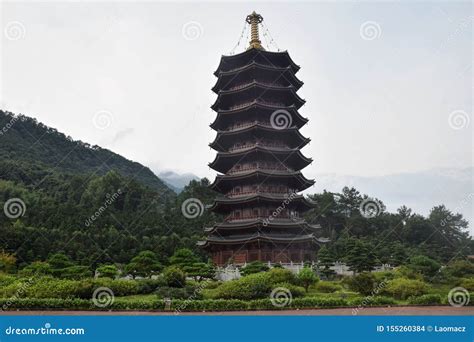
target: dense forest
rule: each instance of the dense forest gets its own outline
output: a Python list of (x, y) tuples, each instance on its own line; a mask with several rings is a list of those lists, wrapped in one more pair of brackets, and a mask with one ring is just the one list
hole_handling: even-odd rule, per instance
[[(205, 262), (208, 257), (196, 247), (196, 241), (203, 237), (203, 228), (221, 219), (204, 209), (202, 215), (191, 219), (184, 216), (181, 209), (182, 203), (189, 198), (199, 199), (205, 207), (212, 203), (215, 194), (207, 187), (209, 180), (192, 181), (178, 196), (147, 168), (100, 147), (73, 140), (31, 118), (0, 111), (0, 205), (2, 209), (11, 198), (19, 198), (25, 205), (20, 215), (6, 215), (5, 209), (0, 214), (0, 251), (15, 255), (18, 269), (34, 261), (44, 261), (56, 253), (63, 253), (76, 263), (93, 269), (102, 264), (126, 264), (142, 251), (153, 251), (164, 265), (178, 248), (189, 248)], [(395, 213), (386, 212), (382, 201), (373, 199), (377, 204), (376, 215), (363, 215), (360, 208), (362, 202), (370, 198), (353, 188), (345, 188), (339, 193), (326, 192), (309, 196), (316, 206), (305, 216), (310, 223), (320, 223), (326, 236), (332, 240), (324, 249), (323, 259), (367, 263), (371, 265), (385, 263), (399, 265), (413, 255), (424, 255), (443, 263), (474, 253), (474, 243), (467, 231), (468, 224), (461, 214), (454, 213), (441, 204), (434, 207), (427, 218), (403, 206)]]

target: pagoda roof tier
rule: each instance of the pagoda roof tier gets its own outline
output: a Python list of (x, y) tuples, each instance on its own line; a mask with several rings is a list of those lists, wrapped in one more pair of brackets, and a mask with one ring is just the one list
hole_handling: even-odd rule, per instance
[(253, 80), (264, 80), (264, 79), (273, 83), (277, 82), (284, 85), (293, 85), (297, 91), (304, 83), (298, 79), (290, 66), (284, 67), (277, 67), (268, 65), (260, 64), (254, 61), (251, 62), (251, 63), (230, 71), (223, 71), (219, 72), (217, 81), (212, 89), (216, 94), (221, 90), (227, 90), (233, 87), (237, 84), (242, 84), (242, 82)]
[(247, 206), (252, 206), (268, 204), (272, 204), (277, 206), (284, 205), (289, 208), (294, 208), (299, 211), (307, 211), (315, 206), (307, 200), (303, 195), (295, 195), (291, 197), (287, 195), (277, 194), (271, 194), (259, 193), (235, 198), (221, 197), (216, 198), (210, 210), (223, 213), (228, 212), (238, 206), (244, 207)]
[(204, 241), (199, 241), (198, 244), (199, 246), (206, 247), (213, 244), (239, 244), (258, 241), (278, 243), (285, 243), (289, 244), (303, 242), (311, 242), (316, 243), (320, 242), (323, 243), (328, 241), (324, 238), (318, 238), (313, 234), (300, 235), (292, 234), (265, 234), (257, 233), (255, 234), (251, 234), (235, 235), (230, 237), (216, 236), (210, 236)]
[[(243, 142), (257, 138), (277, 140), (284, 142), (288, 145), (289, 148), (302, 148), (312, 140), (303, 136), (296, 127), (285, 129), (279, 129), (256, 122), (254, 125), (230, 131), (218, 131), (216, 138), (209, 146), (217, 151), (223, 152), (227, 151), (232, 147), (233, 147), (236, 141), (241, 141)], [(260, 143), (255, 143), (265, 146), (264, 142)], [(245, 145), (238, 148), (241, 149), (245, 149)]]
[[(303, 127), (308, 121), (308, 119), (301, 116), (295, 106), (291, 106), (285, 107), (270, 105), (257, 100), (250, 102), (247, 106), (243, 106), (232, 110), (220, 110), (217, 112), (217, 116), (213, 123), (210, 124), (210, 127), (216, 130), (222, 130), (230, 126), (238, 120), (241, 122), (248, 121), (253, 125), (257, 120), (257, 119), (269, 122), (272, 114), (279, 109), (283, 109), (291, 115), (292, 125), (298, 128)], [(248, 125), (243, 125), (242, 128), (248, 127)]]
[(304, 168), (312, 162), (312, 159), (304, 156), (299, 149), (274, 148), (268, 147), (254, 147), (248, 150), (232, 152), (218, 152), (214, 161), (208, 164), (213, 170), (223, 173), (227, 173), (232, 167), (240, 162), (262, 160), (262, 157), (272, 161), (276, 161), (287, 166), (291, 167), (292, 171), (298, 171)]
[(226, 72), (241, 68), (253, 62), (264, 65), (279, 67), (290, 67), (295, 74), (300, 68), (291, 58), (288, 52), (286, 51), (277, 52), (260, 50), (260, 49), (251, 48), (241, 53), (227, 56), (223, 55), (221, 58), (218, 68), (214, 73), (215, 76), (218, 76), (220, 72)]
[(301, 172), (276, 171), (252, 170), (247, 172), (243, 172), (238, 174), (226, 175), (217, 175), (213, 183), (209, 187), (214, 190), (219, 192), (226, 193), (234, 187), (236, 183), (241, 184), (263, 183), (267, 181), (279, 181), (290, 187), (299, 191), (304, 190), (315, 184), (314, 180), (310, 180), (303, 176)]
[(256, 229), (261, 229), (265, 227), (269, 229), (293, 229), (297, 230), (300, 229), (304, 231), (317, 231), (321, 229), (321, 226), (318, 224), (309, 224), (303, 219), (278, 219), (270, 220), (267, 218), (254, 218), (256, 219), (234, 222), (225, 222), (216, 224), (212, 227), (208, 227), (204, 229), (205, 233), (210, 234), (217, 231), (224, 231), (229, 232), (241, 230)]
[(220, 91), (215, 102), (211, 107), (214, 111), (232, 108), (237, 102), (242, 103), (246, 103), (255, 99), (269, 99), (269, 101), (278, 99), (280, 105), (287, 107), (286, 106), (294, 105), (298, 109), (305, 104), (305, 100), (298, 96), (294, 87), (292, 86), (283, 86), (268, 84), (263, 84), (255, 81), (236, 89)]

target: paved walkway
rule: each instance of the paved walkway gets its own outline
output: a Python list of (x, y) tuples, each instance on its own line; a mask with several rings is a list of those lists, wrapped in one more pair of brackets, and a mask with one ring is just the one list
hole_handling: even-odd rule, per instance
[[(360, 308), (355, 314), (355, 308), (317, 309), (292, 310), (270, 311), (237, 311), (215, 312), (183, 312), (178, 315), (210, 315), (216, 316), (245, 315), (249, 316), (256, 315), (293, 315), (309, 316), (324, 315), (384, 315), (388, 316), (407, 315), (467, 315), (474, 316), (474, 306), (457, 308), (449, 306), (397, 306), (393, 307)], [(131, 315), (135, 316), (146, 315), (174, 315), (174, 312), (158, 312), (136, 311), (38, 311), (10, 311), (0, 312), (0, 316), (3, 315)]]

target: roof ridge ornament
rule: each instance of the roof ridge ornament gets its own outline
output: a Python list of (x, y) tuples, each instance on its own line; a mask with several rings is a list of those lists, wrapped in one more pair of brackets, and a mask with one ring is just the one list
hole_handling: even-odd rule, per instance
[(251, 14), (246, 17), (246, 22), (250, 24), (251, 28), (251, 39), (249, 43), (249, 47), (246, 49), (248, 50), (253, 48), (261, 50), (265, 50), (261, 44), (261, 42), (259, 36), (259, 29), (258, 25), (263, 21), (263, 17), (259, 14), (257, 14), (254, 10)]

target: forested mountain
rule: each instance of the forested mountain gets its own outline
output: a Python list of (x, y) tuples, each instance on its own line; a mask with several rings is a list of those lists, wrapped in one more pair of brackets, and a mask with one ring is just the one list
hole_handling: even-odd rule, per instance
[[(205, 261), (208, 257), (196, 247), (196, 241), (202, 238), (203, 228), (223, 219), (205, 209), (217, 195), (208, 188), (209, 180), (192, 180), (178, 196), (170, 190), (147, 168), (132, 162), (110, 151), (71, 140), (64, 135), (29, 118), (0, 111), (0, 250), (15, 255), (19, 268), (34, 261), (46, 260), (54, 253), (62, 252), (78, 264), (89, 266), (93, 269), (99, 264), (110, 263), (126, 264), (141, 251), (149, 250), (156, 253), (160, 262), (165, 264), (177, 248), (190, 248)], [(356, 189), (345, 187), (340, 193), (325, 192), (308, 196), (316, 206), (305, 215), (309, 223), (320, 223), (323, 228), (323, 235), (331, 239), (325, 250), (325, 260), (336, 260), (372, 266), (380, 263), (403, 264), (411, 255), (425, 255), (444, 263), (474, 253), (474, 242), (467, 232), (467, 223), (460, 214), (454, 213), (441, 204), (433, 208), (427, 218), (403, 206), (394, 213), (387, 212), (382, 201), (360, 194)], [(195, 199), (197, 215), (183, 215), (182, 205), (189, 199)], [(9, 201), (13, 199), (20, 200), (14, 208)]]
[[(20, 263), (46, 259), (50, 253), (61, 251), (82, 264), (95, 264), (103, 262), (127, 262), (140, 251), (147, 249), (157, 251), (164, 261), (178, 247), (193, 247), (202, 232), (202, 219), (188, 220), (181, 213), (180, 204), (194, 193), (197, 182), (192, 185), (179, 197), (146, 167), (126, 159), (110, 151), (72, 139), (28, 117), (0, 111), (0, 207), (0, 243), (0, 249), (15, 253)], [(17, 206), (23, 215), (9, 217), (5, 208), (7, 200), (20, 199), (24, 204), (24, 209)], [(203, 184), (196, 192), (203, 201), (208, 196), (210, 202), (214, 195)], [(9, 214), (16, 214), (13, 202)], [(206, 220), (213, 216), (207, 215)]]
[(34, 119), (23, 115), (15, 116), (11, 113), (0, 111), (0, 177), (30, 185), (37, 185), (54, 172), (75, 175), (88, 174), (103, 175), (112, 170), (124, 176), (135, 180), (159, 192), (164, 196), (174, 196), (173, 192), (148, 168), (136, 162), (131, 161), (115, 153), (97, 146), (92, 146), (81, 141), (76, 141), (53, 128), (48, 127)]

